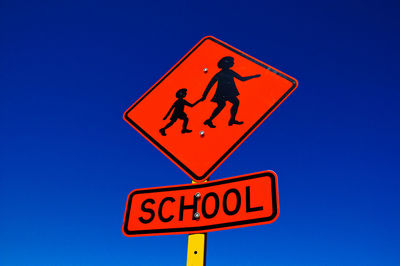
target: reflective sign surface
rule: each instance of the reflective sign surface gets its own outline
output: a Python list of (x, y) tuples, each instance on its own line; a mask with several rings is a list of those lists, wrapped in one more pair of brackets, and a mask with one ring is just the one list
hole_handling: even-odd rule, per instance
[(198, 184), (194, 184), (144, 189), (138, 189), (131, 192), (127, 201), (123, 230), (125, 236), (138, 236), (172, 234), (182, 234), (206, 232), (255, 225), (273, 223), (279, 215), (279, 208), (277, 182), (276, 174), (271, 171), (257, 173)]
[(295, 79), (212, 37), (205, 37), (148, 91), (125, 112), (124, 119), (169, 158), (195, 181), (205, 180), (277, 107), (296, 87), (297, 83)]

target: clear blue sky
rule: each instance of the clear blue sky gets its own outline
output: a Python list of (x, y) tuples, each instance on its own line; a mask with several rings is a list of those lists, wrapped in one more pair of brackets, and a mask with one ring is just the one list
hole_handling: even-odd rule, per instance
[(189, 183), (191, 179), (121, 119), (123, 112), (204, 36), (212, 35), (289, 74), (299, 80), (299, 87), (217, 170), (210, 178), (215, 179), (271, 169), (278, 173), (281, 214), (275, 224), (215, 232), (208, 234), (207, 265), (400, 265), (400, 216), (399, 133), (399, 89), (400, 5), (398, 1), (72, 1), (15, 1), (2, 0), (0, 13), (0, 265), (184, 265), (186, 261), (187, 235), (125, 238), (121, 229), (127, 194), (133, 189)]

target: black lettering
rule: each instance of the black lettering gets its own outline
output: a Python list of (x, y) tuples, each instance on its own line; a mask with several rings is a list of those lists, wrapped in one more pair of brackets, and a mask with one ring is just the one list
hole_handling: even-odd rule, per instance
[(155, 213), (153, 209), (146, 208), (145, 205), (148, 203), (155, 204), (155, 201), (152, 199), (147, 199), (142, 203), (141, 208), (141, 209), (143, 212), (147, 212), (150, 213), (150, 218), (148, 219), (144, 219), (143, 217), (139, 217), (140, 222), (147, 224), (151, 222), (154, 218), (155, 217)]
[(185, 197), (183, 196), (181, 196), (180, 205), (179, 217), (179, 221), (182, 221), (183, 219), (183, 213), (185, 209), (191, 209), (193, 210), (192, 219), (195, 220), (194, 215), (197, 211), (197, 202), (198, 198), (194, 196), (193, 197), (194, 201), (193, 205), (184, 205)]
[[(241, 205), (241, 197), (239, 191), (236, 189), (229, 189), (229, 190), (225, 192), (223, 199), (223, 208), (224, 212), (228, 215), (232, 215), (236, 214), (239, 210)], [(236, 206), (234, 210), (232, 211), (229, 210), (227, 206), (227, 199), (229, 194), (230, 194), (233, 193), (236, 195)]]
[(162, 210), (163, 206), (166, 201), (175, 202), (175, 199), (171, 197), (167, 197), (165, 198), (161, 201), (159, 206), (158, 213), (159, 217), (162, 222), (168, 222), (172, 220), (174, 216), (175, 215), (171, 215), (167, 218), (164, 218), (162, 214)]
[[(218, 212), (219, 208), (219, 199), (217, 194), (213, 192), (209, 192), (211, 193), (206, 194), (203, 199), (202, 204), (202, 213), (204, 217), (209, 219), (215, 217)], [(206, 211), (206, 202), (209, 197), (213, 197), (215, 202), (215, 206), (214, 211), (210, 214), (209, 215)]]
[(255, 207), (251, 207), (250, 200), (251, 199), (250, 192), (250, 187), (248, 186), (246, 186), (246, 212), (250, 212), (259, 211), (263, 210), (263, 206)]

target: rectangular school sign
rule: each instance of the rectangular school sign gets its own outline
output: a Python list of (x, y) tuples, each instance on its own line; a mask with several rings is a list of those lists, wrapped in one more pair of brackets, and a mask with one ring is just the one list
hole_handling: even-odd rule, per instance
[(279, 207), (277, 181), (276, 173), (269, 171), (257, 173), (202, 183), (134, 190), (128, 195), (123, 227), (123, 232), (127, 237), (138, 236), (200, 233), (263, 224), (273, 223), (279, 215)]

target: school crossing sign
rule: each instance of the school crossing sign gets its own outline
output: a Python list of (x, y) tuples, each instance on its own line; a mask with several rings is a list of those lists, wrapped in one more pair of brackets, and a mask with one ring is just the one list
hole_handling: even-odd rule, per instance
[(200, 233), (249, 226), (273, 223), (277, 218), (279, 214), (278, 187), (276, 174), (270, 170), (257, 173), (207, 182), (174, 186), (139, 189), (133, 190), (128, 197), (126, 207), (123, 226), (123, 232), (127, 237), (175, 234), (187, 234)]
[(205, 180), (297, 87), (297, 80), (213, 37), (205, 37), (125, 112), (124, 119), (134, 128), (196, 182)]
[(204, 266), (206, 259), (206, 232), (249, 226), (273, 223), (279, 216), (278, 180), (274, 171), (267, 171), (210, 181), (207, 180), (213, 171), (266, 119), (297, 87), (297, 80), (213, 37), (205, 37), (124, 113), (124, 119), (135, 129), (193, 179), (192, 184), (176, 185), (164, 187), (142, 188), (135, 189), (129, 194), (126, 204), (123, 226), (123, 234), (128, 237), (177, 234), (188, 234), (187, 265), (195, 265)]

